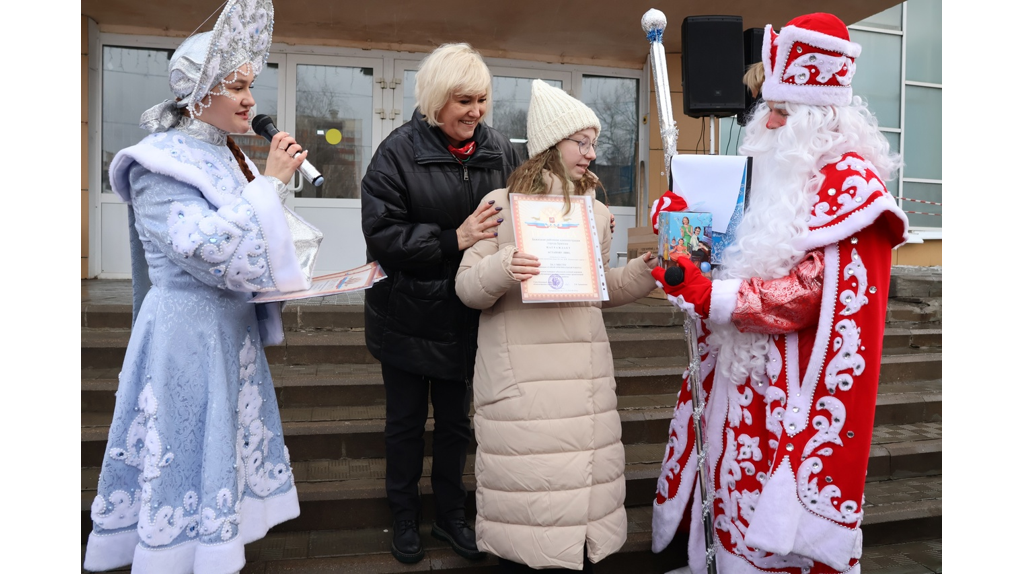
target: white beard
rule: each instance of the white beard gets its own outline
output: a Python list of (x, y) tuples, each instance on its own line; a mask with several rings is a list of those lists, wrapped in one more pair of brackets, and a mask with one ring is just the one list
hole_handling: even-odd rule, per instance
[[(768, 280), (784, 277), (806, 254), (793, 247), (795, 241), (808, 233), (807, 220), (822, 177), (819, 171), (818, 158), (806, 153), (806, 143), (813, 133), (787, 125), (775, 130), (765, 128), (766, 113), (756, 113), (747, 126), (747, 134), (739, 153), (753, 157), (749, 206), (738, 228), (736, 241), (723, 255), (723, 266), (715, 272), (715, 279), (747, 279), (758, 277)], [(710, 347), (719, 349), (718, 367), (735, 384), (742, 384), (748, 377), (763, 380), (769, 340), (766, 334), (739, 332), (731, 322), (723, 325), (716, 325), (708, 340)], [(757, 112), (767, 112), (763, 105)]]

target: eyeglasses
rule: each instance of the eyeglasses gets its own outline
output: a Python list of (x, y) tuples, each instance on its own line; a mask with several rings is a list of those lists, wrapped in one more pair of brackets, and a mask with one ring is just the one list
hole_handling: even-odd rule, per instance
[(567, 141), (572, 141), (578, 144), (579, 150), (582, 155), (586, 155), (592, 148), (596, 154), (597, 153), (598, 143), (597, 141), (590, 141), (589, 138), (584, 137), (582, 140), (577, 140), (570, 138), (563, 138)]

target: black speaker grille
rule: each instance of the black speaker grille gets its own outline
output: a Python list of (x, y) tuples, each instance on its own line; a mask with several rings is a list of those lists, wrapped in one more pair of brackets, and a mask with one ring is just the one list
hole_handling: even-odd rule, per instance
[(730, 116), (744, 111), (746, 106), (745, 89), (742, 82), (744, 68), (744, 50), (742, 17), (736, 16), (691, 16), (684, 19), (682, 25), (682, 55), (683, 113), (692, 117), (717, 116)]

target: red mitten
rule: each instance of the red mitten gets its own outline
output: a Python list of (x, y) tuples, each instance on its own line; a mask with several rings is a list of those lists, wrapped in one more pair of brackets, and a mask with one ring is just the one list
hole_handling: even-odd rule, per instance
[(656, 267), (650, 271), (652, 275), (655, 278), (657, 286), (665, 291), (666, 294), (673, 296), (681, 296), (685, 283), (681, 282), (676, 285), (670, 285), (665, 279), (666, 269), (660, 267)]
[(662, 211), (669, 212), (684, 211), (687, 207), (687, 203), (683, 197), (670, 190), (665, 192), (662, 197), (655, 201), (652, 205), (650, 214), (654, 231), (658, 233), (658, 216)]
[(674, 259), (684, 271), (684, 281), (679, 287), (679, 293), (685, 301), (693, 305), (695, 310), (701, 317), (706, 319), (709, 314), (711, 299), (712, 281), (705, 277), (689, 258), (684, 255)]

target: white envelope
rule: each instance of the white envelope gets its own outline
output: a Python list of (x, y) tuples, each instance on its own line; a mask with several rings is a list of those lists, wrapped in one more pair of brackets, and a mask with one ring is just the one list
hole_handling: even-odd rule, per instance
[(673, 156), (671, 167), (672, 181), (672, 190), (687, 200), (687, 211), (712, 212), (712, 228), (714, 232), (725, 233), (736, 208), (748, 160), (747, 156), (701, 155), (680, 155)]

